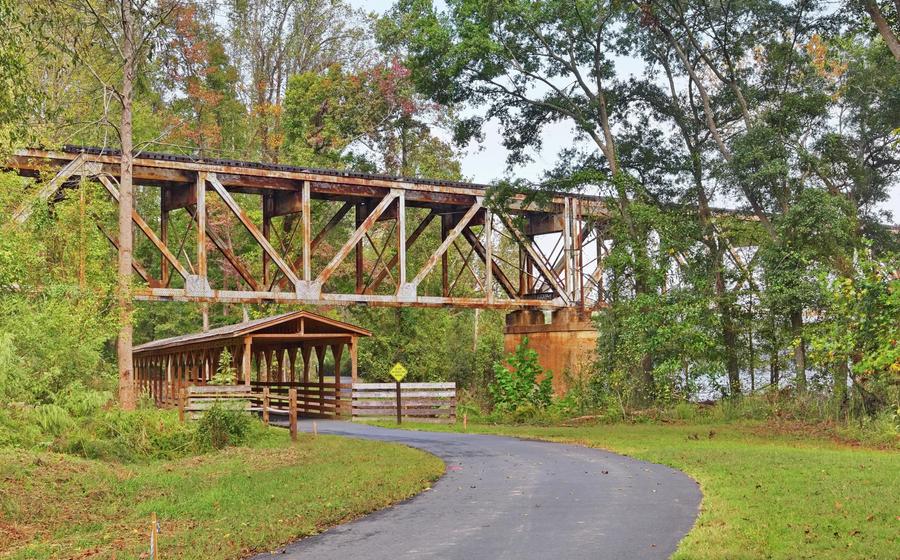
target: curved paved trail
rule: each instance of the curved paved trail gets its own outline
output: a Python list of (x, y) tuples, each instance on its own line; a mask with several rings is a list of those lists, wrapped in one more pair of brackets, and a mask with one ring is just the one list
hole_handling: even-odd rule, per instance
[[(431, 489), (407, 501), (292, 544), (272, 554), (260, 555), (256, 559), (365, 560), (434, 559), (482, 560), (577, 559), (667, 559), (694, 522), (701, 496), (697, 483), (677, 470), (590, 448), (485, 435), (394, 430), (335, 421), (319, 421), (318, 432), (398, 442), (433, 453), (445, 461), (448, 471)], [(302, 422), (302, 431), (310, 431), (309, 422)]]

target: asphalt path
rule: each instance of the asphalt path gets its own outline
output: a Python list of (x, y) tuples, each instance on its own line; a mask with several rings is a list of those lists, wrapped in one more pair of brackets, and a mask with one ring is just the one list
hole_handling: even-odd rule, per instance
[[(446, 473), (432, 488), (409, 500), (297, 542), (255, 559), (366, 560), (433, 559), (481, 560), (580, 559), (667, 559), (694, 523), (702, 495), (696, 483), (678, 470), (584, 447), (485, 435), (397, 430), (335, 421), (318, 421), (319, 433), (397, 442), (432, 453), (446, 462)], [(303, 421), (300, 429), (309, 432), (312, 423)]]

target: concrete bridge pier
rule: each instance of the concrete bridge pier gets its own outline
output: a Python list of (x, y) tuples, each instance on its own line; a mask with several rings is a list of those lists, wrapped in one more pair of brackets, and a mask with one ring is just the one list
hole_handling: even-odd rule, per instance
[(537, 351), (540, 363), (543, 368), (552, 372), (554, 393), (559, 396), (563, 395), (571, 388), (580, 381), (586, 380), (596, 356), (598, 333), (591, 320), (590, 314), (579, 308), (572, 307), (554, 310), (548, 318), (544, 311), (526, 309), (510, 312), (506, 317), (506, 326), (504, 332), (504, 349), (507, 354), (513, 352), (522, 339), (527, 337), (531, 348)]

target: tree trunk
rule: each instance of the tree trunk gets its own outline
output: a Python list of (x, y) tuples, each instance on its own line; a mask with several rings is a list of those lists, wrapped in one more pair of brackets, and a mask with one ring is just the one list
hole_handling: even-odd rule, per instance
[(843, 360), (836, 365), (833, 376), (833, 394), (836, 415), (840, 420), (846, 415), (848, 400), (848, 387), (849, 367), (846, 360)]
[[(729, 384), (729, 398), (735, 398), (741, 396), (741, 387), (739, 366), (737, 352), (737, 337), (733, 315), (733, 307), (728, 299), (725, 283), (721, 267), (717, 267), (715, 285), (722, 326), (722, 332), (725, 354), (726, 368)], [(721, 251), (716, 257), (721, 260)]]
[(132, 339), (133, 338), (131, 285), (133, 238), (132, 216), (133, 204), (132, 170), (133, 166), (132, 111), (133, 86), (135, 78), (135, 53), (133, 17), (130, 0), (123, 0), (121, 4), (123, 32), (122, 37), (122, 50), (124, 54), (121, 99), (122, 109), (120, 127), (121, 152), (119, 213), (118, 292), (118, 301), (120, 312), (120, 327), (117, 343), (117, 351), (119, 378), (119, 398), (121, 407), (125, 410), (135, 409), (135, 400), (133, 378)]
[(897, 61), (900, 61), (900, 42), (881, 12), (879, 7), (874, 0), (867, 0), (865, 3), (865, 8), (872, 18), (880, 34)]
[(806, 391), (807, 387), (806, 370), (806, 351), (805, 340), (803, 337), (803, 323), (802, 310), (795, 310), (791, 312), (790, 318), (793, 340), (795, 341), (794, 356), (796, 375), (795, 382), (797, 391), (801, 393)]

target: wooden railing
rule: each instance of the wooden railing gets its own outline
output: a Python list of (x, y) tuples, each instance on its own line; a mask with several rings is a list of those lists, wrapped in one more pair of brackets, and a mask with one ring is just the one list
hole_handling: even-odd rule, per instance
[(297, 404), (298, 412), (302, 417), (319, 418), (350, 418), (350, 410), (351, 383), (323, 382), (255, 381), (250, 383), (253, 390), (253, 406), (262, 409), (267, 398), (268, 400), (268, 409), (283, 412), (289, 409), (289, 390), (294, 387), (297, 391)]
[[(456, 383), (401, 383), (401, 417), (417, 422), (454, 423), (456, 418)], [(353, 383), (352, 388), (352, 419), (395, 418), (397, 410), (396, 383)]]
[(232, 409), (250, 411), (252, 400), (254, 396), (250, 388), (243, 385), (229, 385), (223, 386), (209, 385), (207, 386), (191, 386), (186, 388), (180, 396), (178, 405), (180, 418), (184, 420), (185, 413), (192, 416), (210, 409), (215, 403), (221, 403)]

